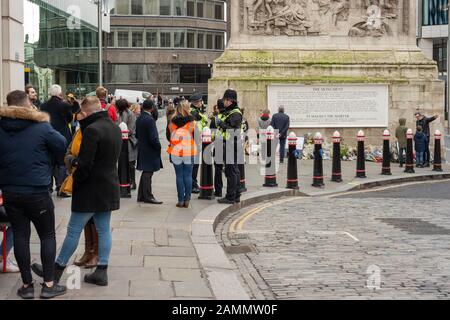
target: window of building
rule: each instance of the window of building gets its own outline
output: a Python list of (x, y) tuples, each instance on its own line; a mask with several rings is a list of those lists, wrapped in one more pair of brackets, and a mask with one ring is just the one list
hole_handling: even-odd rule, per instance
[(171, 15), (171, 0), (160, 0), (160, 15)]
[(197, 1), (197, 17), (204, 17), (204, 2), (200, 1)]
[(224, 20), (224, 8), (223, 4), (215, 4), (215, 14), (214, 18), (220, 20)]
[(116, 6), (115, 13), (119, 15), (129, 15), (130, 13), (130, 0), (116, 0)]
[(211, 34), (206, 34), (206, 49), (213, 49), (213, 35)]
[(134, 15), (142, 15), (143, 13), (143, 1), (141, 0), (131, 0), (131, 14)]
[(208, 81), (211, 77), (211, 71), (210, 67), (207, 66), (209, 65), (196, 65), (196, 77), (195, 82), (198, 83), (208, 83)]
[(195, 48), (195, 32), (193, 31), (188, 31), (187, 34), (187, 48)]
[(448, 23), (448, 0), (423, 0), (422, 4), (423, 8), (422, 13), (423, 17), (422, 18), (422, 23), (424, 26), (433, 25), (443, 25)]
[(214, 49), (219, 50), (223, 50), (224, 45), (223, 42), (223, 35), (217, 34), (215, 36), (215, 41), (214, 45), (215, 43)]
[(187, 1), (187, 16), (189, 16), (194, 17), (195, 15), (195, 2), (193, 1)]
[(147, 30), (146, 33), (146, 46), (149, 47), (158, 47), (157, 36), (157, 30)]
[(79, 48), (81, 45), (81, 36), (80, 32), (76, 31), (74, 33), (74, 46), (75, 48)]
[(196, 69), (194, 64), (182, 64), (184, 65), (180, 65), (179, 74), (180, 72), (180, 83), (195, 83), (196, 77)]
[(178, 47), (181, 48), (185, 47), (185, 32), (183, 31), (175, 31), (174, 34), (174, 47)]
[(89, 31), (84, 31), (83, 34), (83, 47), (88, 48), (94, 47), (93, 46), (92, 33)]
[(132, 34), (132, 47), (143, 47), (143, 31), (133, 31)]
[(171, 47), (171, 33), (169, 32), (160, 32), (160, 46), (163, 47)]
[(205, 17), (210, 19), (214, 19), (214, 3), (207, 1), (205, 4), (206, 11), (205, 13)]
[(108, 47), (114, 47), (115, 45), (115, 33), (116, 32), (112, 31), (108, 34), (107, 35), (107, 42)]
[(204, 34), (202, 33), (198, 33), (197, 36), (197, 46), (199, 49), (203, 49), (204, 47)]
[(186, 7), (185, 9), (186, 4), (186, 0), (174, 0), (174, 14), (178, 16), (185, 16), (186, 14)]
[(127, 31), (118, 31), (118, 37), (117, 35), (118, 41), (118, 47), (129, 47), (129, 32)]
[(438, 70), (440, 73), (448, 71), (447, 70), (447, 39), (443, 38), (445, 39), (438, 39), (434, 40), (433, 49), (433, 60), (437, 61)]
[(145, 14), (148, 15), (159, 15), (159, 1), (157, 0), (145, 0)]

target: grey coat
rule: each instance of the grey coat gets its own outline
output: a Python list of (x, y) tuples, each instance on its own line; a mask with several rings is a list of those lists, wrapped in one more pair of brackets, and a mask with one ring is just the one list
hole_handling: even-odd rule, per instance
[(117, 125), (121, 125), (119, 124), (123, 122), (127, 125), (129, 132), (129, 160), (130, 162), (138, 160), (137, 159), (137, 149), (136, 126), (136, 117), (133, 112), (128, 109), (121, 114), (118, 114), (117, 123)]

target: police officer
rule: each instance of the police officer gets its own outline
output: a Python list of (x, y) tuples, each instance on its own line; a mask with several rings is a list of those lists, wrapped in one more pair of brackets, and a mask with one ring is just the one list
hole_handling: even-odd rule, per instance
[(240, 174), (238, 166), (238, 149), (242, 149), (241, 134), (241, 127), (243, 119), (242, 113), (237, 104), (237, 91), (230, 89), (226, 90), (222, 99), (225, 107), (225, 112), (222, 117), (222, 119), (216, 118), (216, 123), (223, 136), (225, 144), (225, 173), (227, 180), (227, 193), (225, 197), (218, 200), (219, 203), (226, 204), (232, 204), (240, 202), (240, 198), (241, 194), (240, 189)]
[(210, 119), (210, 127), (212, 131), (212, 135), (214, 142), (214, 189), (215, 191), (214, 196), (220, 198), (222, 197), (223, 182), (222, 177), (223, 171), (224, 155), (224, 146), (222, 134), (218, 129), (218, 125), (216, 123), (224, 120), (225, 107), (222, 99), (219, 99), (214, 109), (213, 115)]
[[(200, 135), (204, 128), (208, 126), (208, 119), (205, 113), (206, 109), (203, 103), (202, 97), (203, 97), (201, 93), (199, 93), (192, 95), (190, 100), (191, 102), (191, 107), (190, 112), (197, 124)], [(197, 156), (195, 163), (193, 167), (192, 177), (193, 181), (193, 188), (192, 193), (197, 194), (201, 192), (199, 188), (197, 179), (199, 167), (199, 157)], [(201, 145), (198, 145), (198, 150), (201, 150)], [(198, 143), (201, 143), (201, 139), (198, 139)]]

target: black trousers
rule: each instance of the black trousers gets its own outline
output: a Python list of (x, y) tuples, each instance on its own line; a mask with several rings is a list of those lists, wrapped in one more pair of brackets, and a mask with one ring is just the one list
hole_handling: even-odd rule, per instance
[(223, 181), (222, 177), (223, 171), (223, 164), (218, 164), (216, 163), (214, 167), (214, 185), (215, 193), (217, 194), (222, 193), (223, 185)]
[(152, 177), (154, 173), (152, 172), (148, 172), (144, 171), (141, 176), (138, 190), (138, 194), (137, 201), (140, 202), (144, 202), (149, 201), (154, 197), (152, 193)]
[(193, 165), (192, 176), (192, 184), (193, 188), (197, 188), (199, 187), (197, 178), (198, 176), (199, 166), (201, 165), (197, 164), (195, 164)]
[(231, 201), (235, 201), (236, 199), (240, 199), (241, 194), (240, 191), (240, 173), (239, 169), (238, 164), (234, 163), (235, 164), (225, 164), (225, 175), (227, 179), (227, 191), (226, 198)]
[(132, 186), (132, 189), (136, 184), (136, 161), (133, 161), (129, 162), (129, 170), (130, 182)]
[(25, 194), (3, 193), (5, 208), (13, 229), (14, 235), (14, 252), (21, 274), (22, 280), (24, 284), (31, 284), (33, 280), (30, 267), (30, 241), (31, 229), (30, 222), (32, 222), (36, 229), (40, 240), (41, 246), (40, 250), (45, 282), (50, 282), (54, 280), (54, 270), (56, 250), (55, 225), (54, 205), (49, 193), (35, 194)]
[(430, 157), (431, 159), (429, 145), (430, 137), (427, 137), (427, 142), (426, 149), (424, 153), (424, 163), (426, 164), (430, 164)]

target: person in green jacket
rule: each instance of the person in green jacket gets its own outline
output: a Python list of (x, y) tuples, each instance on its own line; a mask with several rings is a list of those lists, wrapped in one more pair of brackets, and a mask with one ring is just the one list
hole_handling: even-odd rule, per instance
[(399, 125), (396, 129), (395, 134), (397, 140), (398, 146), (398, 154), (400, 166), (401, 168), (405, 162), (406, 147), (407, 141), (406, 134), (407, 130), (406, 123), (406, 119), (404, 118), (400, 118), (399, 121)]

